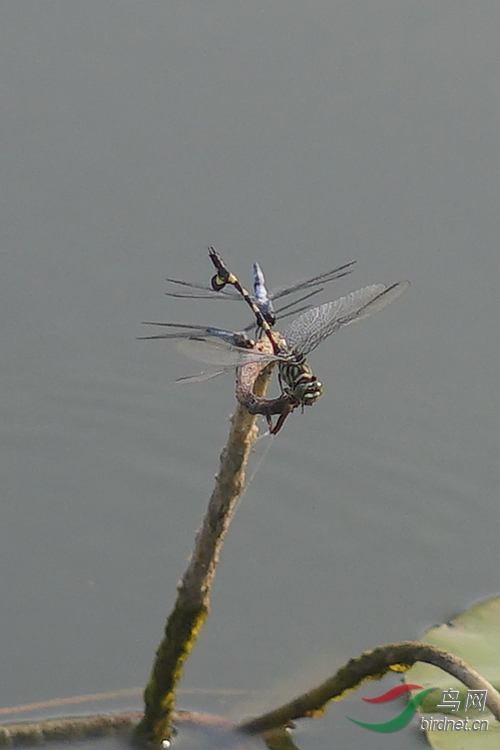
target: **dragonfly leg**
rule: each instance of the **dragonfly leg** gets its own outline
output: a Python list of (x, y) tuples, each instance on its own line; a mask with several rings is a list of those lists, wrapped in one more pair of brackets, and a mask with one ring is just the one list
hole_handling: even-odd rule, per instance
[(270, 434), (275, 435), (280, 431), (284, 423), (288, 416), (295, 408), (295, 404), (289, 403), (287, 408), (285, 408), (281, 414), (273, 427), (271, 427), (270, 423), (270, 419), (271, 418), (267, 417), (268, 423), (270, 426), (269, 430)]

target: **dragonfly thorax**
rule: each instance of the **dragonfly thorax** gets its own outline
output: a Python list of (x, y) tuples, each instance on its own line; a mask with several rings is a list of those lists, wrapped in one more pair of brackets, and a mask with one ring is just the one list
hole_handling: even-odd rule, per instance
[(279, 367), (280, 376), (284, 392), (299, 405), (304, 406), (314, 404), (324, 391), (321, 383), (313, 373), (310, 367), (305, 360), (304, 355), (295, 355), (286, 362), (280, 362)]

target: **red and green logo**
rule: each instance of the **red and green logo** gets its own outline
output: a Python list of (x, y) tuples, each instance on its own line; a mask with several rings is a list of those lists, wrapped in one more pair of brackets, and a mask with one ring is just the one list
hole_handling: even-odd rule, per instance
[(350, 717), (346, 718), (365, 729), (382, 733), (389, 733), (397, 731), (401, 729), (407, 725), (413, 717), (418, 707), (428, 693), (437, 688), (422, 689), (421, 686), (413, 684), (398, 686), (375, 698), (363, 698), (363, 701), (374, 704), (381, 704), (389, 702), (412, 690), (420, 690), (399, 714), (391, 720), (379, 723), (368, 723), (359, 721)]

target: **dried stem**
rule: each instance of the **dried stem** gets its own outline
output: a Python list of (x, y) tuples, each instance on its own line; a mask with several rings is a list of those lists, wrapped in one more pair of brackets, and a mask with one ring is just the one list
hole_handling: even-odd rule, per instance
[[(221, 455), (220, 468), (204, 521), (196, 537), (194, 550), (187, 569), (178, 587), (178, 596), (173, 610), (167, 620), (164, 637), (158, 648), (150, 679), (144, 693), (145, 705), (145, 714), (138, 727), (138, 733), (160, 747), (162, 740), (170, 738), (176, 688), (181, 676), (184, 663), (190, 652), (208, 613), (210, 592), (222, 544), (229, 527), (231, 517), (244, 486), (244, 472), (251, 448), (257, 434), (256, 416), (250, 414), (244, 406), (239, 404), (233, 416), (228, 442)], [(258, 395), (263, 394), (271, 376), (269, 367), (260, 376), (261, 366), (255, 374), (255, 390)]]
[(87, 739), (114, 736), (118, 734), (124, 734), (129, 736), (133, 728), (143, 714), (136, 712), (106, 716), (78, 717), (35, 722), (12, 724), (0, 727), (0, 747), (10, 747), (20, 745), (32, 745), (58, 741), (81, 741)]
[(335, 675), (318, 686), (299, 696), (290, 702), (272, 711), (242, 723), (235, 728), (252, 734), (259, 734), (275, 728), (286, 726), (295, 720), (324, 713), (329, 701), (340, 698), (366, 681), (380, 679), (389, 672), (404, 672), (417, 662), (424, 662), (435, 665), (458, 679), (470, 689), (488, 690), (486, 704), (496, 719), (500, 722), (500, 696), (496, 689), (475, 670), (453, 654), (425, 643), (407, 641), (397, 644), (389, 644), (364, 653), (359, 657), (352, 659), (337, 671)]
[[(337, 671), (335, 675), (323, 683), (273, 711), (242, 723), (232, 728), (237, 732), (245, 732), (249, 734), (262, 734), (288, 726), (295, 720), (323, 714), (329, 701), (343, 698), (346, 693), (355, 689), (368, 680), (378, 680), (389, 672), (404, 672), (417, 662), (425, 662), (436, 666), (459, 680), (471, 690), (487, 690), (486, 704), (496, 719), (500, 722), (500, 696), (494, 687), (475, 670), (453, 654), (424, 643), (408, 641), (379, 647), (351, 660)], [(142, 713), (127, 713), (110, 716), (96, 716), (7, 725), (0, 727), (0, 747), (22, 744), (40, 744), (46, 741), (67, 740), (77, 740), (123, 733), (130, 735)], [(194, 723), (201, 727), (225, 722), (222, 718), (186, 712), (171, 712), (168, 719), (176, 724)]]

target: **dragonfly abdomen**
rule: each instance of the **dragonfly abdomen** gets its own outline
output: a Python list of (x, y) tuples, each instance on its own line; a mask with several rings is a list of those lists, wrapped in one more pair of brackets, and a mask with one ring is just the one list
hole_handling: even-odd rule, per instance
[[(239, 403), (246, 407), (250, 414), (259, 414), (266, 417), (271, 434), (276, 434), (281, 428), (286, 418), (299, 404), (293, 396), (283, 389), (281, 395), (274, 399), (267, 399), (254, 393), (254, 387), (257, 379), (263, 371), (262, 362), (256, 361), (250, 361), (237, 368), (236, 395)], [(272, 355), (273, 349), (269, 340), (264, 338), (254, 344), (254, 350), (267, 354)], [(286, 343), (279, 333), (275, 333), (275, 344), (284, 348)], [(272, 424), (272, 416), (279, 416), (275, 425)], [(268, 366), (273, 367), (275, 362), (271, 361)]]

